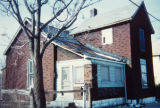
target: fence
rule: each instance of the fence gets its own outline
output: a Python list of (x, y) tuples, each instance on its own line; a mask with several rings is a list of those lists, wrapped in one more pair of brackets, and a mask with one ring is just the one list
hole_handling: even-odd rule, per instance
[[(33, 101), (30, 91), (24, 90), (1, 90), (2, 95), (3, 97), (3, 101), (1, 101), (0, 108), (32, 108), (32, 102), (33, 104), (32, 99)], [(77, 108), (81, 107), (86, 108), (91, 107), (90, 90), (90, 86), (87, 85), (83, 87), (83, 90), (75, 90), (59, 91), (45, 91), (45, 94), (53, 94), (51, 95), (57, 94), (55, 95), (59, 94), (63, 95), (67, 93), (67, 94), (69, 93), (73, 94), (74, 93), (81, 93), (83, 98), (81, 103), (84, 103), (80, 105), (82, 106), (78, 106), (75, 104), (75, 100), (71, 101), (58, 100), (50, 102), (47, 102), (47, 107), (50, 108)], [(88, 98), (88, 102), (87, 104), (87, 100)]]

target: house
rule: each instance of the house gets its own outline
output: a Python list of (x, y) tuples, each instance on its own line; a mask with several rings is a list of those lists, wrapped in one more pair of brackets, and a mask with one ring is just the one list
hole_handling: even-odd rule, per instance
[(152, 42), (153, 54), (152, 52), (153, 56), (153, 63), (154, 71), (155, 85), (158, 86), (160, 85), (160, 75), (159, 77), (160, 73), (159, 67), (160, 63), (160, 47), (159, 49), (160, 41), (158, 40), (153, 40)]
[[(144, 3), (142, 2), (139, 7), (134, 6), (125, 7), (120, 12), (120, 9), (101, 15), (96, 15), (96, 11), (94, 8), (92, 16), (94, 16), (69, 34), (69, 32), (65, 31), (48, 46), (43, 57), (44, 83), (45, 90), (57, 91), (61, 91), (61, 94), (51, 95), (46, 95), (47, 101), (53, 101), (52, 104), (63, 104), (64, 106), (69, 103), (74, 103), (78, 106), (82, 106), (85, 102), (94, 108), (127, 103), (136, 102), (135, 100), (142, 99), (144, 103), (154, 101), (155, 97), (154, 92), (154, 82), (152, 62), (151, 33), (155, 33), (153, 29), (146, 11)], [(30, 89), (33, 85), (32, 61), (30, 59), (27, 38), (20, 27), (5, 52), (6, 58), (6, 67), (5, 89)], [(44, 38), (51, 35), (59, 29), (49, 26), (44, 29), (42, 35)], [(87, 92), (81, 93), (77, 92), (71, 93), (63, 93), (63, 91), (74, 90), (82, 90), (87, 89)], [(26, 18), (26, 24), (30, 24), (30, 20)], [(90, 85), (88, 90), (85, 85)]]
[(97, 15), (96, 16), (97, 12), (94, 8), (93, 12), (92, 17), (87, 20), (73, 31), (71, 33), (74, 37), (75, 38), (81, 42), (81, 43), (86, 44), (86, 43), (101, 49), (101, 50), (110, 52), (118, 55), (119, 56), (123, 56), (129, 60), (129, 65), (126, 65), (126, 73), (127, 93), (127, 97), (129, 101), (128, 102), (136, 103), (135, 99), (139, 103), (140, 98), (144, 103), (147, 102), (156, 100), (154, 95), (155, 88), (153, 71), (152, 56), (151, 36), (154, 32), (154, 31), (149, 18), (144, 2), (142, 2), (137, 6), (133, 5), (134, 4), (122, 8), (116, 9), (112, 11), (102, 14)]

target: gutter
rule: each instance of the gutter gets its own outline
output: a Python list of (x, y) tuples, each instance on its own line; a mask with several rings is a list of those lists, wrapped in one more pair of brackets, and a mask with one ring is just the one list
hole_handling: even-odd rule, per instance
[(117, 61), (115, 61), (104, 59), (93, 57), (88, 56), (84, 55), (84, 59), (89, 58), (89, 59), (93, 59), (97, 60), (110, 62), (114, 63), (121, 64), (125, 65), (126, 63), (121, 62)]

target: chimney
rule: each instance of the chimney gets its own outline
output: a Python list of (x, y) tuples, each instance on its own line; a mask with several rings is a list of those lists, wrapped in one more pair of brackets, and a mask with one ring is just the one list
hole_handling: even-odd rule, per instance
[(90, 10), (90, 17), (95, 17), (97, 14), (97, 10), (98, 9), (94, 8)]

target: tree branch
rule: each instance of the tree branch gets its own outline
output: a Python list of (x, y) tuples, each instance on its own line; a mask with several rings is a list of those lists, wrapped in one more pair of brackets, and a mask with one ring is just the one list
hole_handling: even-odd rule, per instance
[(72, 2), (74, 0), (70, 0), (70, 2), (62, 9), (57, 12), (56, 15), (55, 15), (49, 20), (45, 23), (43, 25), (41, 28), (41, 30), (42, 30), (50, 23), (60, 15)]

